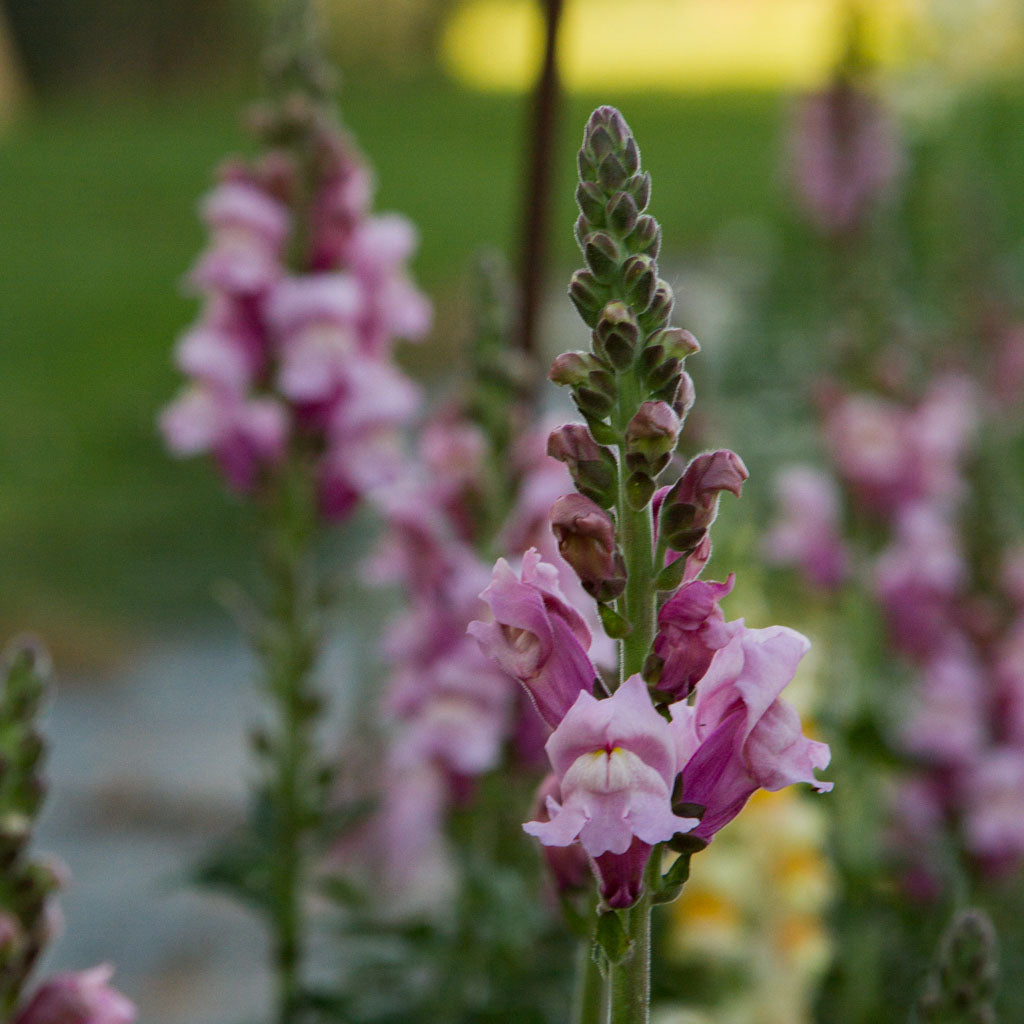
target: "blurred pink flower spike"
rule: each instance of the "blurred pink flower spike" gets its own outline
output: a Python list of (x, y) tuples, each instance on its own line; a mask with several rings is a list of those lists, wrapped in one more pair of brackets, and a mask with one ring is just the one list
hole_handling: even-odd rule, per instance
[(716, 653), (708, 671), (698, 685), (695, 704), (675, 703), (671, 709), (683, 777), (683, 803), (705, 806), (704, 814), (693, 834), (706, 841), (737, 815), (751, 795), (759, 788), (777, 790), (797, 782), (809, 782), (819, 793), (832, 790), (832, 783), (816, 780), (813, 770), (826, 768), (831, 756), (827, 745), (804, 737), (798, 712), (778, 696), (794, 675), (798, 664), (809, 648), (809, 641), (796, 631), (780, 626), (748, 630), (740, 619), (730, 643)]
[(558, 569), (542, 560), (538, 551), (533, 547), (524, 554), (521, 575), (517, 576), (504, 559), (499, 559), (495, 566), (491, 583), (480, 595), (494, 615), (494, 622), (473, 621), (467, 629), (478, 642), (482, 650), (508, 674), (523, 683), (542, 718), (553, 729), (557, 727), (581, 692), (591, 695), (596, 674), (587, 653), (591, 640), (590, 631), (580, 614), (566, 602), (558, 583)]
[(578, 840), (590, 857), (595, 859), (602, 878), (602, 893), (610, 906), (627, 907), (640, 895), (642, 872), (652, 845), (693, 830), (699, 820), (673, 814), (671, 796), (678, 767), (672, 726), (655, 711), (646, 686), (638, 674), (627, 679), (610, 698), (601, 701), (582, 691), (545, 746), (561, 788), (562, 803), (548, 799), (549, 820), (524, 823), (524, 830), (546, 846), (566, 847)]
[(45, 981), (14, 1019), (13, 1024), (131, 1024), (136, 1020), (137, 1012), (133, 1004), (123, 995), (108, 984), (113, 972), (112, 965), (104, 964), (84, 971), (58, 974)]

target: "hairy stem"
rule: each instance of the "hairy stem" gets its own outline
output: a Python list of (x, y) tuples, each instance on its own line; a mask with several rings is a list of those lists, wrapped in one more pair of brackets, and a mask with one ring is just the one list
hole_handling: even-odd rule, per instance
[[(628, 912), (628, 932), (632, 945), (632, 951), (628, 958), (621, 963), (612, 967), (610, 973), (611, 1005), (610, 1024), (649, 1024), (650, 1008), (651, 910), (652, 906), (651, 885), (647, 884), (641, 898)], [(650, 864), (656, 861), (657, 848), (648, 865), (647, 875), (650, 875)]]
[(573, 1024), (608, 1024), (608, 1008), (604, 995), (605, 981), (597, 961), (592, 954), (591, 943), (588, 939), (580, 945), (577, 967), (577, 987), (574, 997)]

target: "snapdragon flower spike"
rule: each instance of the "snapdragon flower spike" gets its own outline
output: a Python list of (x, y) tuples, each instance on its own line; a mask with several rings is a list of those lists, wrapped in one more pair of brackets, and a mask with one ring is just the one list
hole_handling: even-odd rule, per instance
[(57, 862), (33, 856), (30, 847), (35, 822), (48, 789), (45, 774), (46, 743), (37, 726), (46, 695), (49, 658), (36, 641), (26, 638), (14, 642), (0, 661), (0, 861), (4, 883), (0, 890), (0, 1014), (17, 1004), (25, 982), (53, 935), (56, 891), (67, 881), (67, 870)]
[[(654, 494), (656, 478), (665, 467), (674, 449), (682, 419), (692, 403), (692, 385), (682, 368), (683, 358), (700, 347), (689, 333), (668, 326), (674, 300), (670, 286), (660, 279), (656, 260), (660, 245), (660, 227), (646, 211), (650, 196), (650, 176), (641, 170), (638, 146), (621, 114), (608, 106), (594, 111), (586, 127), (579, 157), (580, 184), (576, 194), (580, 212), (575, 231), (587, 266), (574, 274), (568, 293), (584, 321), (592, 328), (591, 353), (566, 353), (555, 361), (549, 377), (557, 384), (568, 386), (597, 443), (621, 446), (627, 494), (634, 509), (644, 508)], [(581, 490), (601, 503), (601, 498), (583, 488), (590, 481), (580, 481)]]
[[(222, 172), (222, 179), (203, 204), (202, 215), (211, 232), (211, 243), (189, 276), (189, 284), (206, 299), (200, 321), (179, 341), (175, 360), (191, 382), (161, 416), (160, 427), (174, 455), (211, 454), (230, 487), (239, 492), (255, 492), (270, 479), (290, 453), (299, 450), (315, 459), (321, 516), (331, 520), (347, 514), (359, 497), (393, 478), (395, 441), (385, 438), (408, 420), (416, 403), (407, 399), (412, 389), (389, 360), (394, 339), (418, 340), (429, 329), (430, 304), (411, 284), (405, 266), (417, 241), (414, 228), (398, 214), (370, 216), (371, 179), (349, 140), (317, 105), (304, 100), (267, 109), (261, 121), (273, 148), (252, 165), (232, 161)], [(380, 412), (366, 416), (368, 382), (380, 387)]]
[(693, 829), (699, 821), (673, 813), (670, 796), (677, 772), (676, 746), (671, 725), (655, 710), (643, 680), (636, 674), (625, 681), (610, 698), (600, 701), (587, 692), (581, 692), (547, 742), (546, 749), (561, 790), (562, 801), (548, 800), (549, 821), (528, 821), (523, 829), (546, 846), (565, 847), (579, 841), (590, 858), (604, 858), (603, 889), (612, 906), (630, 905), (640, 894), (640, 876), (652, 846)]
[(819, 793), (832, 790), (832, 783), (816, 780), (813, 771), (827, 767), (831, 756), (827, 745), (804, 737), (798, 712), (779, 696), (794, 675), (798, 664), (811, 645), (801, 634), (782, 626), (751, 630), (739, 619), (728, 645), (717, 651), (705, 676), (697, 683), (695, 703), (675, 703), (670, 707), (682, 776), (682, 803), (704, 806), (703, 816), (692, 834), (706, 841), (736, 816), (756, 789), (776, 790), (797, 782), (809, 782)]
[(542, 718), (552, 729), (556, 728), (581, 692), (592, 694), (596, 673), (587, 653), (591, 640), (590, 631), (581, 615), (565, 601), (558, 583), (558, 569), (542, 560), (538, 551), (532, 547), (523, 557), (521, 574), (517, 575), (502, 557), (495, 566), (492, 581), (480, 595), (492, 610), (493, 622), (473, 621), (467, 630), (476, 639), (485, 655), (492, 659), (508, 674), (523, 684)]

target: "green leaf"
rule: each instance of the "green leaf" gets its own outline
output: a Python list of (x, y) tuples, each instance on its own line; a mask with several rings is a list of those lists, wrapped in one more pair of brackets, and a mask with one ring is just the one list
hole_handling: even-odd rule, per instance
[(680, 585), (686, 570), (687, 558), (679, 557), (662, 568), (655, 579), (655, 588), (659, 591), (675, 591)]
[(633, 945), (622, 924), (619, 914), (615, 911), (598, 914), (598, 921), (595, 933), (595, 942), (612, 966), (622, 963), (631, 954)]
[(617, 445), (621, 440), (617, 431), (610, 425), (595, 417), (584, 414), (587, 425), (594, 439), (598, 444), (605, 445)]
[(603, 627), (608, 636), (614, 639), (622, 639), (632, 633), (632, 624), (617, 612), (608, 604), (598, 604), (598, 608)]

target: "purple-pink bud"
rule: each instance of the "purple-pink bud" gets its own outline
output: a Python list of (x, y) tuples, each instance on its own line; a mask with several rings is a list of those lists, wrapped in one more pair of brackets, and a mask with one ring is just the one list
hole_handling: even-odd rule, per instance
[(749, 473), (740, 457), (731, 451), (725, 449), (699, 455), (693, 459), (687, 467), (680, 481), (678, 499), (702, 507), (708, 507), (716, 500), (719, 492), (726, 490), (740, 498), (743, 482), (749, 477)]
[(691, 552), (700, 542), (717, 514), (718, 496), (725, 489), (738, 496), (749, 474), (739, 456), (726, 449), (699, 455), (692, 460), (677, 483), (665, 495), (659, 514), (659, 530), (663, 531), (671, 550)]
[(668, 403), (658, 401), (649, 401), (643, 403), (628, 424), (626, 430), (627, 453), (640, 453), (648, 463), (655, 463), (664, 456), (670, 454), (675, 449), (681, 424), (678, 416)]
[(582, 494), (574, 493), (559, 497), (550, 510), (550, 523), (562, 556), (576, 572), (587, 592), (600, 601), (607, 602), (618, 596), (625, 589), (626, 578), (624, 562), (616, 547), (614, 526), (610, 517), (600, 506)]
[(734, 577), (732, 573), (724, 583), (695, 580), (685, 583), (661, 608), (658, 615), (658, 632), (653, 645), (654, 654), (660, 659), (661, 668), (656, 688), (676, 700), (684, 700), (707, 671), (716, 652), (727, 644), (735, 631), (735, 625), (726, 622), (718, 602), (733, 589)]
[(590, 373), (597, 365), (596, 361), (592, 355), (579, 351), (570, 351), (559, 355), (554, 361), (549, 371), (548, 378), (557, 385), (574, 387), (586, 382)]
[(594, 440), (586, 424), (570, 423), (559, 427), (552, 431), (548, 438), (547, 455), (570, 466), (585, 461), (599, 461), (602, 457), (602, 450)]
[(123, 995), (108, 985), (113, 972), (112, 965), (105, 964), (83, 971), (58, 974), (45, 981), (14, 1019), (13, 1024), (132, 1024), (136, 1019), (137, 1013), (133, 1004)]

